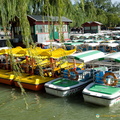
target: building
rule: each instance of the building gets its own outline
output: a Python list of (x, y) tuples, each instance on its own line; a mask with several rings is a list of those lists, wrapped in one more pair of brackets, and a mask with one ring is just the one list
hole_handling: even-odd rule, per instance
[[(69, 40), (69, 23), (70, 23), (73, 21), (65, 17), (61, 17), (62, 25), (58, 23), (60, 23), (58, 17), (49, 16), (48, 18), (48, 16), (34, 15), (28, 15), (28, 20), (30, 24), (31, 30), (31, 34), (34, 41), (35, 42), (39, 43), (43, 42), (47, 42), (51, 40), (53, 41), (56, 40), (54, 41), (59, 41), (61, 39), (61, 35), (64, 40), (64, 41)], [(18, 22), (20, 21), (18, 19), (16, 22), (12, 23), (12, 26), (15, 39), (16, 39), (20, 42), (22, 38), (21, 39), (21, 34), (20, 32), (21, 30)]]
[(7, 47), (6, 40), (9, 40), (7, 39), (11, 40), (11, 35), (10, 28), (7, 27), (6, 30), (6, 34), (4, 30), (4, 29), (0, 24), (0, 47)]
[(95, 22), (87, 22), (83, 24), (82, 23), (83, 30), (84, 28), (84, 33), (99, 33), (101, 31), (101, 27), (102, 23), (94, 21)]

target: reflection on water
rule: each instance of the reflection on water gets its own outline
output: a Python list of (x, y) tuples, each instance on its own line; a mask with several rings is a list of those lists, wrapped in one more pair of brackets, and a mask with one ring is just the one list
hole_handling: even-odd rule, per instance
[[(85, 103), (84, 101), (81, 93), (79, 93), (75, 95), (64, 98), (61, 98), (47, 94), (45, 91), (41, 91), (37, 92), (31, 91), (26, 90), (26, 95), (22, 95), (20, 89), (18, 88), (12, 88), (11, 86), (0, 84), (0, 119), (3, 120), (48, 120), (91, 120), (98, 119), (99, 116), (99, 120), (107, 120), (111, 119), (115, 120), (119, 120), (120, 116), (120, 104), (116, 104), (115, 107), (111, 107), (111, 108), (100, 106), (89, 103)], [(117, 116), (112, 116), (115, 115)]]

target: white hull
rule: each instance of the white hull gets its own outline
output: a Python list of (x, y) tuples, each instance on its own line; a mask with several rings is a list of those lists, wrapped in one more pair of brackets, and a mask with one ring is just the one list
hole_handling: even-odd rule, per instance
[(85, 102), (88, 102), (100, 105), (105, 106), (112, 106), (117, 103), (120, 102), (120, 91), (119, 91), (116, 93), (111, 95), (95, 92), (87, 90), (94, 84), (96, 83), (92, 83), (90, 84), (85, 88), (84, 89), (82, 93), (83, 93), (83, 97)]
[(46, 83), (45, 84), (45, 91), (50, 94), (57, 96), (62, 97), (68, 96), (83, 90), (84, 88), (84, 86), (85, 88), (87, 84), (88, 85), (91, 81), (92, 83), (92, 79), (90, 80), (88, 80), (84, 82), (79, 82), (78, 84), (68, 87), (63, 87), (55, 85), (52, 84), (52, 82), (57, 80), (61, 78), (56, 78), (58, 79), (55, 79)]

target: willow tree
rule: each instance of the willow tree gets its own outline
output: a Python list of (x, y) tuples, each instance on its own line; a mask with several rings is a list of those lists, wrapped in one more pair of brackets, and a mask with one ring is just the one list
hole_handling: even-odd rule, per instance
[[(2, 25), (4, 28), (5, 33), (8, 26), (10, 26), (10, 21), (14, 21), (15, 19), (15, 17), (17, 17), (19, 18), (20, 26), (21, 29), (23, 42), (26, 46), (28, 49), (32, 43), (33, 48), (35, 46), (32, 39), (31, 35), (30, 26), (27, 18), (27, 14), (29, 13), (33, 13), (33, 14), (37, 13), (48, 16), (52, 16), (57, 15), (59, 19), (59, 24), (62, 25), (61, 16), (65, 15), (65, 11), (64, 9), (66, 8), (66, 4), (70, 2), (70, 0), (67, 0), (65, 3), (64, 0), (34, 0), (36, 1), (30, 0), (0, 0), (0, 16), (2, 20)], [(13, 64), (14, 69), (17, 71), (19, 71), (19, 69), (17, 65), (15, 64)], [(12, 47), (9, 40), (8, 41), (8, 46), (10, 46)], [(12, 61), (14, 59), (12, 55)], [(60, 29), (62, 29), (61, 27)], [(61, 38), (62, 40), (62, 37)]]

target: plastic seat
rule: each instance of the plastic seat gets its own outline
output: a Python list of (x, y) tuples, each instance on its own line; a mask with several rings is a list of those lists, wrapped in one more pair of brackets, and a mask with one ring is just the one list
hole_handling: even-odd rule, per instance
[(88, 72), (85, 76), (85, 79), (88, 79), (90, 76)]
[(80, 70), (82, 69), (78, 67), (77, 66), (76, 71)]
[(99, 75), (101, 78), (104, 76), (104, 72), (102, 71), (101, 72), (100, 70)]
[(103, 79), (104, 74), (103, 71), (101, 71), (95, 75), (95, 82), (98, 83), (103, 84), (104, 83), (102, 79)]
[(95, 69), (91, 69), (90, 72), (93, 77), (94, 73), (95, 75), (97, 71)]
[(63, 70), (63, 76), (64, 78), (68, 78), (68, 70)]
[(89, 45), (88, 50), (92, 50), (92, 47), (90, 46)]

